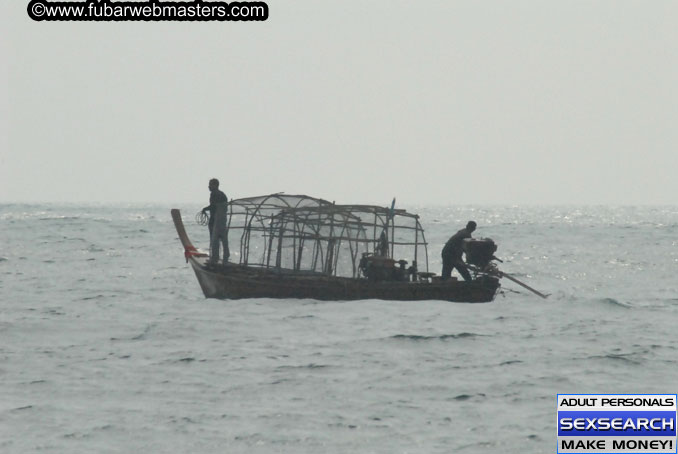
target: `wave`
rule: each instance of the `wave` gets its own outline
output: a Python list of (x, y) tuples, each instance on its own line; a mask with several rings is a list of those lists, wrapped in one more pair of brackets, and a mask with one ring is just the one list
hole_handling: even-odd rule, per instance
[(473, 338), (483, 336), (487, 336), (480, 334), (467, 332), (463, 332), (458, 334), (446, 334), (434, 336), (413, 335), (409, 334), (400, 334), (394, 335), (389, 337), (389, 339), (404, 340), (420, 341), (439, 340), (456, 339)]
[(80, 298), (80, 301), (85, 301), (98, 300), (107, 298), (107, 296), (103, 294), (97, 294), (97, 295)]
[(519, 360), (508, 360), (499, 364), (499, 366), (502, 366), (516, 364), (523, 363), (523, 361)]
[(464, 401), (469, 400), (474, 398), (485, 398), (487, 394), (481, 393), (479, 393), (474, 395), (472, 394), (461, 394), (447, 399), (445, 400), (452, 401)]
[(614, 308), (629, 309), (663, 308), (676, 306), (678, 302), (678, 298), (670, 297), (665, 298), (659, 297), (645, 297), (643, 298), (633, 298), (625, 301), (621, 301), (614, 298), (598, 298), (591, 300), (593, 303)]
[(14, 411), (12, 412), (19, 411), (23, 411), (33, 409), (33, 405), (28, 405), (24, 406), (11, 409), (10, 411)]
[(79, 220), (82, 218), (78, 216), (72, 216), (54, 215), (56, 216), (41, 217), (37, 219), (40, 221), (51, 221), (55, 220), (62, 221)]
[(555, 297), (550, 300), (570, 303), (585, 306), (588, 308), (595, 307), (608, 308), (611, 310), (638, 310), (654, 308), (676, 308), (678, 301), (673, 295), (665, 297), (639, 296), (635, 295), (631, 296), (627, 299), (619, 299), (611, 297), (585, 297), (559, 292)]
[(143, 332), (132, 337), (127, 337), (123, 338), (113, 337), (110, 338), (111, 341), (135, 341), (146, 340), (149, 336), (156, 326), (157, 324), (153, 323), (145, 326)]
[(317, 318), (313, 315), (293, 315), (285, 317), (286, 320), (308, 319), (312, 319)]
[(619, 361), (625, 363), (635, 365), (639, 365), (643, 362), (633, 357), (638, 355), (630, 352), (625, 354), (615, 354), (597, 355), (586, 357), (586, 359), (601, 360), (606, 360)]
[(551, 301), (565, 302), (571, 304), (583, 305), (587, 307), (598, 306), (606, 306), (615, 308), (630, 309), (635, 307), (633, 304), (627, 301), (622, 301), (618, 299), (610, 297), (595, 297), (583, 295), (579, 295), (561, 291), (558, 291), (551, 295), (549, 299)]
[(283, 370), (287, 370), (310, 369), (322, 369), (326, 368), (331, 367), (330, 365), (311, 363), (304, 365), (285, 365), (277, 367), (276, 370), (282, 371)]
[(613, 298), (604, 298), (600, 299), (594, 300), (601, 303), (607, 305), (615, 307), (619, 307), (627, 309), (633, 308), (633, 307), (630, 303), (622, 302)]

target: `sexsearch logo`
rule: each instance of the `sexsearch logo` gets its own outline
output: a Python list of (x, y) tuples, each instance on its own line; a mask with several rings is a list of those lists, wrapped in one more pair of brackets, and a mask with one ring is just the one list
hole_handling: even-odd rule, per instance
[(557, 453), (678, 453), (678, 447), (676, 442), (677, 426), (678, 395), (674, 394), (649, 394), (627, 395), (589, 394), (557, 394)]

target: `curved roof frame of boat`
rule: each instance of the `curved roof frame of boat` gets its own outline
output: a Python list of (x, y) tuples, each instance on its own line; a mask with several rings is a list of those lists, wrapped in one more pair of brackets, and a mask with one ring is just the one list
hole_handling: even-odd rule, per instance
[[(240, 241), (240, 263), (246, 265), (256, 265), (268, 268), (287, 269), (316, 272), (332, 275), (348, 274), (348, 270), (341, 270), (338, 265), (340, 256), (348, 256), (352, 276), (356, 277), (358, 273), (358, 264), (362, 254), (376, 253), (380, 236), (385, 232), (388, 242), (389, 257), (407, 250), (409, 260), (421, 263), (417, 259), (423, 248), (425, 257), (426, 271), (428, 271), (428, 254), (424, 231), (419, 221), (419, 216), (399, 209), (394, 210), (372, 205), (338, 205), (326, 200), (302, 195), (276, 194), (232, 200), (229, 204), (229, 230), (242, 230)], [(252, 241), (259, 242), (260, 248), (254, 243), (254, 250), (264, 251), (259, 259), (253, 257)], [(283, 267), (283, 261), (292, 264)], [(305, 267), (301, 259), (307, 259)], [(312, 248), (307, 248), (310, 241)]]
[(348, 247), (352, 276), (357, 276), (360, 253), (369, 253), (369, 245), (373, 242), (368, 239), (366, 230), (359, 217), (354, 215), (349, 211), (333, 205), (329, 206), (293, 208), (285, 209), (272, 218), (269, 236), (269, 245), (267, 267), (270, 263), (273, 243), (277, 238), (277, 246), (275, 267), (280, 268), (282, 260), (283, 243), (285, 239), (292, 241), (293, 269), (299, 272), (302, 268), (302, 261), (307, 241), (313, 245), (310, 252), (311, 264), (308, 269), (314, 271), (318, 270), (319, 264), (323, 274), (336, 274), (343, 244)]
[[(265, 237), (272, 217), (283, 209), (305, 207), (314, 207), (331, 205), (331, 202), (322, 199), (301, 195), (290, 195), (282, 193), (276, 193), (267, 195), (231, 200), (229, 204), (229, 229), (243, 229), (240, 244), (240, 264), (250, 264), (250, 242), (252, 232), (264, 232)], [(264, 264), (265, 256), (258, 264)]]

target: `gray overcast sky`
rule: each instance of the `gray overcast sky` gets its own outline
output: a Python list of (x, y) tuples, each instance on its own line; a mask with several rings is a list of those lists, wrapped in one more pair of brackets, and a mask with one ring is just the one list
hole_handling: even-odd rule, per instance
[(241, 197), (279, 191), (310, 194), (343, 203), (387, 203), (396, 195), (400, 204), (678, 204), (678, 1), (380, 1), (268, 1), (270, 16), (266, 22), (180, 23), (104, 23), (34, 22), (26, 15), (27, 0), (2, 1), (3, 56), (1, 118), (0, 201), (132, 202), (205, 203), (209, 177), (219, 177), (228, 196)]

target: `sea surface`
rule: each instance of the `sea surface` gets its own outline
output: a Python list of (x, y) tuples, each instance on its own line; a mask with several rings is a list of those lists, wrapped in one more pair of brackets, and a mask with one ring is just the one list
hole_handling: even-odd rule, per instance
[[(419, 213), (428, 237), (431, 271), (440, 271), (440, 249), (447, 238), (472, 219), (479, 223), (474, 237), (490, 237), (498, 243), (502, 269), (551, 297), (542, 299), (504, 279), (503, 290), (491, 304), (467, 304), (432, 301), (417, 302), (280, 300), (264, 299), (225, 301), (204, 299), (195, 277), (185, 260), (170, 218), (170, 205), (0, 205), (0, 453), (487, 453), (543, 453), (556, 452), (556, 393), (677, 393), (678, 385), (678, 207), (465, 207), (402, 207)], [(207, 248), (207, 230), (193, 221), (197, 206), (180, 206), (194, 244)]]

